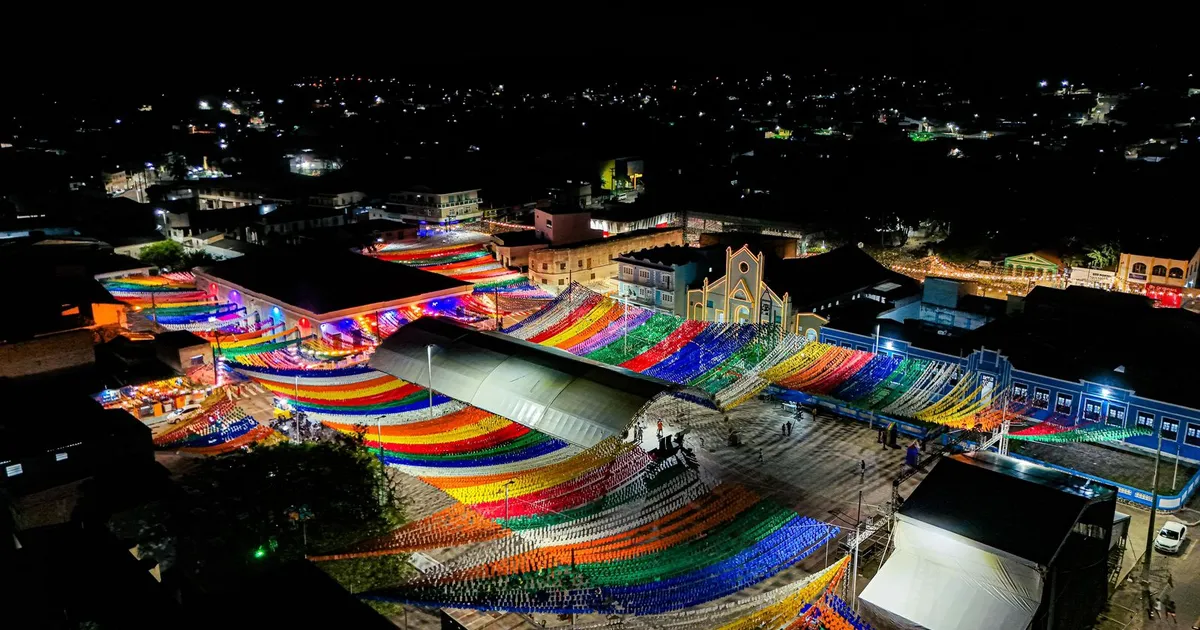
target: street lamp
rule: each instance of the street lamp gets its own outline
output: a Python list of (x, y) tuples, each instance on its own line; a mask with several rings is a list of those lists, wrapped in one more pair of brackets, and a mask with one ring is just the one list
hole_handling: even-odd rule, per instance
[(433, 417), (433, 395), (432, 372), (432, 351), (435, 346), (429, 343), (426, 347), (427, 353), (428, 375), (429, 410), (429, 416), (431, 420)]

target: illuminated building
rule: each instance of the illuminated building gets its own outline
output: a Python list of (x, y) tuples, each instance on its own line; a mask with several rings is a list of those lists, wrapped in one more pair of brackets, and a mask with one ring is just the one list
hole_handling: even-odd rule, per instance
[(617, 278), (619, 266), (615, 259), (627, 253), (665, 245), (682, 245), (682, 229), (677, 229), (635, 231), (607, 238), (597, 238), (533, 251), (529, 253), (529, 276), (532, 283), (555, 293), (561, 292), (573, 282), (603, 284), (610, 280)]
[(434, 188), (423, 185), (416, 185), (388, 195), (387, 205), (398, 213), (401, 219), (420, 221), (430, 224), (445, 225), (468, 221), (478, 221), (483, 215), (480, 206), (480, 189), (460, 189)]
[(327, 251), (298, 247), (256, 253), (219, 262), (195, 271), (196, 285), (223, 302), (231, 302), (245, 307), (249, 320), (262, 323), (271, 320), (288, 328), (296, 327), (302, 336), (314, 335), (325, 336), (342, 334), (342, 325), (358, 316), (376, 317), (380, 312), (406, 307), (432, 308), (452, 304), (455, 298), (471, 294), (473, 288), (471, 284), (404, 265), (395, 264), (339, 250)]
[(885, 268), (856, 246), (845, 246), (826, 254), (805, 258), (777, 260), (742, 245), (740, 249), (726, 248), (724, 267), (716, 266), (688, 291), (688, 318), (702, 321), (768, 324), (776, 324), (791, 332), (816, 336), (822, 324), (830, 320), (830, 313), (860, 300), (874, 301), (880, 309), (900, 306), (916, 300), (916, 282)]
[(1140, 291), (1148, 289), (1153, 286), (1179, 288), (1191, 288), (1197, 286), (1197, 276), (1200, 271), (1200, 251), (1188, 246), (1172, 251), (1156, 252), (1156, 255), (1146, 255), (1122, 252), (1119, 259), (1116, 276), (1117, 286), (1125, 290)]

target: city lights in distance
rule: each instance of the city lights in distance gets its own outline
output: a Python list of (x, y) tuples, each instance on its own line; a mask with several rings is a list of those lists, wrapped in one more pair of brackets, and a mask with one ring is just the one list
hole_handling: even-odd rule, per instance
[(1048, 81), (1044, 80), (1040, 80), (1042, 81), (1039, 81), (1039, 87), (1043, 87), (1043, 88), (1048, 86)]

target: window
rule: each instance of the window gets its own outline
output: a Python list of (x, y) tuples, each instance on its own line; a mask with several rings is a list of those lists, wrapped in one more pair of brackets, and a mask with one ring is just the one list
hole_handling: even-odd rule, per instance
[(739, 263), (739, 268), (740, 272), (744, 274), (748, 273), (749, 269), (749, 264), (744, 261), (743, 261)]
[(547, 271), (548, 269), (548, 264), (546, 263), (542, 263), (542, 271)]
[(204, 355), (196, 355), (190, 358), (190, 365), (193, 367), (204, 365)]
[(590, 274), (590, 279), (593, 280), (595, 280), (596, 276), (595, 272)]
[(649, 270), (644, 269), (640, 269), (638, 274), (640, 279), (643, 281), (649, 281), (651, 275)]
[(1181, 279), (1184, 277), (1183, 270), (1177, 267), (1174, 267), (1170, 269), (1168, 277), (1174, 279)]
[(582, 269), (584, 265), (584, 263), (583, 259), (577, 259), (577, 268)]
[(1163, 417), (1161, 423), (1162, 438), (1166, 441), (1175, 441), (1178, 439), (1179, 421), (1171, 418)]
[(1154, 415), (1146, 412), (1139, 411), (1137, 414), (1136, 425), (1138, 427), (1153, 430), (1154, 426)]
[(1185, 444), (1193, 446), (1200, 446), (1200, 424), (1191, 423), (1187, 423), (1186, 427), (1186, 431), (1184, 439)]
[(1044, 409), (1049, 409), (1049, 390), (1041, 388), (1035, 388), (1034, 397), (1032, 403), (1035, 408)]
[(714, 306), (714, 304), (712, 300), (709, 300), (707, 303), (707, 307), (709, 308), (713, 308)]
[(548, 284), (548, 279), (544, 277), (542, 278), (541, 279), (541, 283), (544, 284)]
[(69, 454), (66, 452), (60, 452), (55, 454), (55, 462), (61, 461), (65, 461), (69, 458)]
[(23, 473), (23, 468), (21, 463), (17, 463), (15, 464), (7, 465), (5, 468), (5, 472), (7, 477), (14, 477)]
[(558, 279), (558, 284), (559, 286), (563, 286), (565, 283), (565, 279), (560, 279), (562, 278)]
[(1023, 383), (1014, 383), (1012, 387), (1012, 398), (1013, 402), (1026, 402), (1028, 395), (1028, 385)]
[(1139, 274), (1145, 274), (1147, 270), (1147, 266), (1143, 263), (1135, 263), (1132, 267), (1132, 273)]
[(1100, 418), (1102, 410), (1102, 406), (1100, 402), (1095, 401), (1085, 398), (1083, 410), (1083, 414), (1084, 419), (1092, 421), (1098, 421)]
[(549, 217), (546, 221), (546, 228), (552, 228), (552, 219), (549, 219)]
[(566, 266), (567, 266), (565, 262), (560, 262), (559, 265), (559, 270), (562, 271), (566, 270)]
[(1116, 406), (1110, 403), (1107, 416), (1106, 424), (1115, 426), (1124, 427), (1126, 416), (1126, 408), (1124, 407)]
[(1155, 265), (1152, 270), (1152, 276), (1165, 276), (1167, 272), (1166, 267), (1162, 265)]
[(672, 293), (667, 292), (663, 292), (661, 295), (663, 304), (669, 304), (673, 305), (674, 297)]
[(1056, 399), (1055, 410), (1056, 413), (1065, 414), (1070, 414), (1072, 411), (1073, 398), (1070, 394), (1059, 393)]
[(592, 264), (592, 260), (591, 258), (587, 258), (586, 260), (586, 264), (588, 268), (591, 268)]

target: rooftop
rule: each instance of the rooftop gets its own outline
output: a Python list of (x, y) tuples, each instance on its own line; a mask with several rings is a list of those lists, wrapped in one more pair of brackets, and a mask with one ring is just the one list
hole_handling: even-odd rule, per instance
[(179, 330), (181, 331), (168, 331), (160, 333), (155, 337), (156, 343), (161, 346), (173, 349), (182, 349), (200, 345), (207, 346), (209, 342), (205, 339), (189, 331)]
[(550, 242), (544, 239), (538, 238), (536, 230), (531, 229), (493, 234), (492, 239), (496, 244), (506, 247), (517, 247), (544, 244), (548, 246)]
[(636, 230), (613, 235), (609, 237), (601, 237), (568, 243), (550, 247), (551, 250), (568, 250), (600, 243), (605, 242), (617, 242), (658, 233), (666, 233), (671, 231), (682, 233), (682, 228), (649, 228), (651, 229)]
[[(1115, 489), (1080, 477), (984, 452), (974, 457), (960, 455), (941, 459), (929, 474), (904, 502), (900, 515), (959, 535), (976, 542), (1044, 566), (1049, 566), (1085, 508), (1097, 501), (1115, 501)], [(981, 500), (978, 496), (978, 488), (988, 488), (988, 500)]]
[(882, 266), (863, 250), (853, 245), (846, 245), (827, 253), (805, 258), (778, 260), (770, 260), (766, 266), (766, 282), (776, 294), (788, 293), (793, 304), (800, 309), (813, 307), (843, 294), (862, 289), (875, 289), (879, 293), (891, 297), (916, 291), (917, 284), (915, 280), (892, 271)]
[(315, 248), (294, 247), (282, 249), (267, 249), (213, 264), (199, 270), (214, 277), (317, 315), (381, 303), (471, 292), (471, 284), (397, 263), (388, 262), (344, 251)]
[[(370, 360), (370, 367), (427, 387), (431, 377), (436, 391), (587, 449), (607, 437), (623, 434), (647, 402), (677, 387), (673, 384), (501, 334), (477, 331), (440, 319), (425, 317), (410, 323), (385, 340)], [(427, 347), (434, 345), (432, 359), (427, 358)]]
[(721, 246), (702, 248), (697, 248), (685, 246), (667, 245), (628, 253), (614, 259), (652, 265), (664, 269), (668, 269), (678, 266), (686, 265), (693, 262), (707, 262), (715, 256), (719, 257), (725, 248)]

